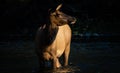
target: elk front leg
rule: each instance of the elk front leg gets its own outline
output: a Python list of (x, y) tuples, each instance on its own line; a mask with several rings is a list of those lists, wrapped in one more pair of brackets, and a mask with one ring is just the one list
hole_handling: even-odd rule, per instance
[(69, 43), (66, 48), (64, 54), (64, 66), (67, 66), (68, 64), (69, 55), (70, 51), (70, 43)]
[(51, 53), (51, 54), (53, 58), (52, 57), (53, 63), (52, 61), (53, 65), (53, 68), (56, 69), (60, 67), (61, 67), (61, 65), (59, 61), (59, 59), (56, 54), (56, 49), (55, 51)]
[(61, 67), (61, 65), (58, 58), (54, 58), (53, 61), (53, 68), (56, 69)]
[(59, 63), (59, 58), (57, 58), (57, 68), (60, 68), (61, 66), (60, 61)]

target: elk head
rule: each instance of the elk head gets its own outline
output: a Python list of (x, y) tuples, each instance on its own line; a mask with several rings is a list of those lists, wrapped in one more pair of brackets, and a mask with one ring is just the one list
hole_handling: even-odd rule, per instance
[(61, 11), (60, 10), (62, 6), (62, 4), (58, 5), (56, 9), (54, 10), (56, 11), (51, 12), (50, 15), (50, 19), (51, 23), (56, 25), (59, 26), (67, 24), (74, 24), (76, 22), (76, 18), (66, 14)]

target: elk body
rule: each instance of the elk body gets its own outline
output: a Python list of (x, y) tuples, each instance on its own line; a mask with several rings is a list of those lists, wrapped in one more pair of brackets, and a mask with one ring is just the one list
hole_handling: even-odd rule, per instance
[(52, 65), (53, 68), (55, 69), (61, 67), (61, 65), (59, 61), (59, 59), (63, 54), (64, 58), (64, 66), (67, 66), (68, 64), (68, 60), (70, 51), (71, 37), (71, 29), (68, 24), (73, 24), (77, 21), (76, 20), (75, 18), (64, 13), (60, 11), (60, 9), (62, 5), (61, 3), (56, 9), (57, 10), (51, 11), (49, 13), (48, 23), (41, 26), (38, 30), (36, 36), (36, 47), (37, 47), (36, 49), (37, 55), (39, 59), (40, 67), (44, 68), (46, 65), (45, 66), (45, 61), (51, 61)]

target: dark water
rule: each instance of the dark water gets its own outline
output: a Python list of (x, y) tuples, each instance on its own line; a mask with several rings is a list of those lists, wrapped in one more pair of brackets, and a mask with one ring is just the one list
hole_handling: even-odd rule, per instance
[[(70, 66), (66, 68), (60, 69), (55, 71), (48, 69), (44, 70), (47, 72), (45, 73), (120, 73), (120, 64), (119, 60), (120, 56), (120, 43), (118, 42), (112, 42), (106, 41), (108, 42), (80, 42), (78, 43), (72, 42), (71, 47), (70, 57), (69, 62)], [(32, 41), (26, 41), (20, 40), (18, 41), (4, 42), (0, 42), (0, 73), (40, 73), (38, 67), (38, 60), (34, 50), (34, 42)]]

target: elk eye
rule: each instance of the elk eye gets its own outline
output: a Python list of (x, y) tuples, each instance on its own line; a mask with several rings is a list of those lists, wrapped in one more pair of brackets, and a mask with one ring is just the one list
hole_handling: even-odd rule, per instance
[(56, 16), (60, 16), (60, 14), (56, 14)]

